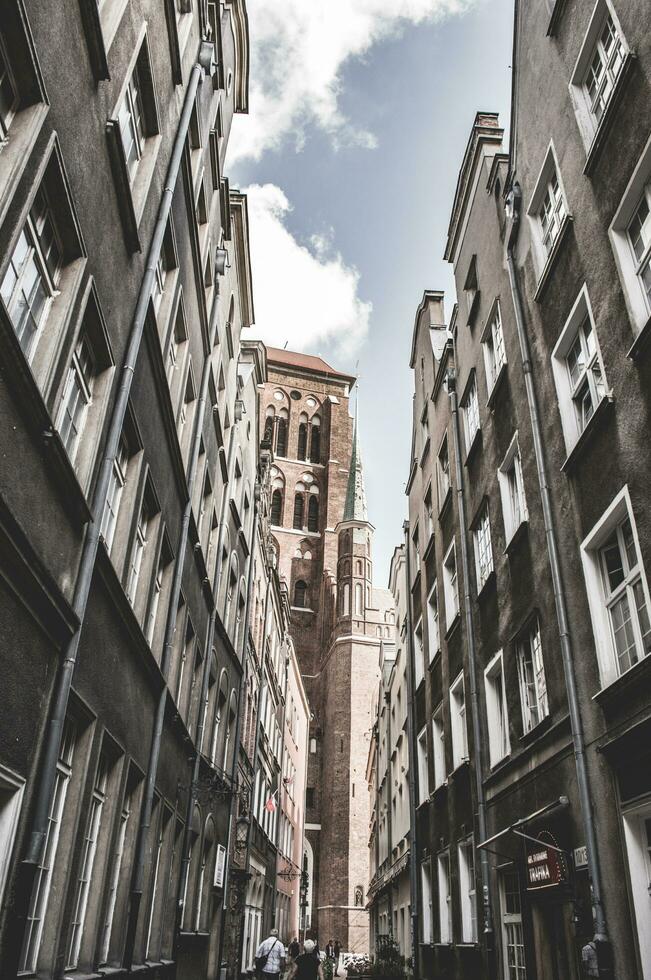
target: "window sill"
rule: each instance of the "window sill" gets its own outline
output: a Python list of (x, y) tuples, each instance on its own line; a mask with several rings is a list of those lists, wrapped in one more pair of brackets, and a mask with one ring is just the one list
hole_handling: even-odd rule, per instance
[(493, 414), (495, 404), (499, 391), (502, 386), (503, 380), (507, 372), (507, 362), (501, 365), (501, 366), (487, 399), (486, 406), (489, 411)]
[(447, 789), (448, 785), (448, 778), (447, 778), (433, 789), (430, 795), (430, 799), (433, 800), (443, 789)]
[(571, 449), (561, 467), (561, 472), (570, 473), (583, 455), (596, 432), (607, 419), (614, 409), (614, 398), (610, 392), (602, 398), (589, 421)]
[(482, 431), (480, 427), (476, 432), (471, 443), (466, 452), (465, 465), (467, 467), (471, 464), (472, 460), (479, 450), (479, 448), (483, 442)]
[(429, 435), (423, 447), (419, 463), (420, 467), (422, 468), (427, 457), (429, 453), (430, 447), (430, 438)]
[(608, 134), (613, 124), (618, 117), (618, 108), (621, 102), (625, 87), (632, 73), (633, 66), (637, 59), (635, 54), (629, 50), (626, 56), (605, 111), (597, 127), (588, 150), (583, 170), (584, 175), (591, 176), (595, 169)]
[(566, 0), (556, 0), (551, 14), (546, 33), (547, 38), (556, 36), (557, 30), (565, 8)]
[(449, 508), (451, 504), (452, 494), (452, 490), (451, 486), (449, 486), (442, 504), (439, 509), (438, 520), (440, 524), (443, 521)]
[(477, 595), (477, 600), (479, 601), (483, 600), (490, 591), (492, 591), (493, 587), (496, 583), (496, 574), (493, 568), (479, 589)]
[(481, 292), (479, 289), (475, 293), (470, 309), (468, 313), (467, 323), (467, 327), (471, 329), (474, 324), (476, 317), (477, 311), (479, 307)]
[(511, 760), (511, 755), (510, 750), (506, 754), (494, 763), (491, 763), (489, 767), (490, 769), (490, 775), (495, 775), (499, 773), (502, 769), (507, 767)]
[(97, 83), (110, 78), (107, 57), (107, 52), (98, 4), (83, 1), (80, 3), (82, 22), (94, 78)]
[(623, 673), (608, 683), (592, 696), (592, 700), (598, 702), (603, 707), (608, 707), (620, 699), (628, 699), (630, 695), (630, 689), (631, 685), (647, 684), (651, 678), (651, 655), (647, 655), (629, 668)]
[(469, 767), (470, 763), (469, 757), (466, 757), (459, 762), (448, 775), (446, 782), (446, 784), (462, 770), (466, 767)]
[(515, 550), (522, 538), (526, 536), (529, 524), (528, 519), (522, 520), (509, 539), (504, 549), (504, 555), (510, 556), (512, 551)]
[(432, 670), (433, 667), (441, 656), (441, 652), (440, 647), (436, 649), (433, 655), (430, 659), (428, 665), (428, 670)]
[(426, 562), (433, 548), (435, 537), (433, 529), (430, 533), (429, 538), (423, 553), (423, 561)]
[(636, 337), (633, 343), (627, 352), (627, 356), (634, 361), (638, 360), (646, 349), (651, 339), (651, 315), (646, 322)]
[(445, 635), (446, 643), (451, 638), (454, 633), (458, 628), (460, 624), (460, 613), (461, 612), (457, 611), (450, 625), (447, 629)]
[(534, 302), (540, 302), (548, 284), (559, 255), (568, 236), (570, 227), (573, 223), (573, 218), (571, 214), (566, 214), (563, 219), (562, 226), (542, 269), (533, 298)]
[(552, 723), (552, 718), (550, 713), (543, 718), (533, 727), (519, 737), (520, 745), (526, 746), (532, 743), (549, 729)]

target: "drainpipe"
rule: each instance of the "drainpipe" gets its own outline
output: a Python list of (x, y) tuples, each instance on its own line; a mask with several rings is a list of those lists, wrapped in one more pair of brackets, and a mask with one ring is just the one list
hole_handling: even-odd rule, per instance
[(412, 606), (410, 556), (409, 521), (404, 521), (403, 526), (405, 545), (405, 570), (407, 605), (406, 609), (407, 629), (407, 647), (408, 651), (406, 676), (407, 680), (407, 700), (409, 707), (407, 714), (408, 742), (410, 761), (409, 797), (410, 819), (410, 882), (412, 959), (414, 980), (419, 980), (420, 952), (418, 942), (419, 907), (416, 802), (416, 783), (418, 778), (416, 737), (415, 726), (416, 704), (414, 680), (415, 674), (415, 659), (412, 626)]
[[(468, 668), (473, 736), (474, 766), (477, 802), (479, 835), (482, 841), (487, 839), (486, 802), (485, 798), (480, 707), (477, 680), (477, 660), (470, 587), (470, 569), (467, 522), (465, 508), (464, 476), (461, 460), (461, 444), (458, 402), (455, 371), (447, 371), (447, 385), (452, 416), (455, 454), (455, 469), (464, 591), (464, 612), (466, 628), (468, 655)], [(488, 854), (485, 849), (481, 849), (482, 904), (484, 925), (484, 942), (488, 976), (495, 977), (494, 936), (490, 891), (490, 871)]]
[[(375, 765), (376, 775), (375, 810), (376, 817), (375, 830), (375, 850), (376, 874), (379, 874), (380, 860), (379, 825), (380, 819), (380, 789), (379, 748), (380, 744), (379, 733), (379, 711), (378, 716), (375, 733), (371, 736), (375, 739), (376, 745), (375, 753), (376, 757)], [(375, 950), (377, 956), (377, 937), (379, 933), (379, 892), (376, 892), (373, 901), (373, 914), (375, 922)]]
[[(387, 706), (387, 739), (386, 743), (387, 747), (387, 784), (388, 790), (386, 803), (387, 809), (387, 856), (388, 866), (391, 867), (392, 847), (392, 812), (390, 802), (390, 796), (392, 792), (390, 774), (390, 754), (392, 739), (391, 714), (391, 700), (390, 693), (385, 694), (385, 702)], [(389, 935), (393, 936), (393, 904), (392, 885), (390, 885), (388, 892), (389, 918)]]
[(598, 850), (585, 753), (585, 742), (574, 668), (574, 659), (568, 613), (552, 507), (551, 490), (546, 469), (542, 429), (534, 383), (530, 347), (518, 282), (513, 253), (519, 229), (521, 198), (521, 189), (516, 181), (510, 192), (510, 203), (513, 213), (513, 223), (507, 246), (507, 265), (521, 355), (531, 425), (544, 524), (553, 588), (570, 719), (580, 807), (585, 829), (594, 929), (594, 939), (598, 953), (600, 977), (612, 977), (612, 952), (602, 898), (600, 860)]
[[(282, 716), (282, 730), (280, 767), (279, 780), (278, 803), (279, 818), (277, 821), (275, 837), (276, 859), (276, 878), (277, 876), (277, 863), (279, 850), (280, 828), (280, 816), (282, 812), (282, 808), (281, 804), (283, 784), (283, 772), (285, 749), (285, 731), (287, 704), (288, 674), (289, 668), (289, 657), (286, 653), (285, 661), (284, 700)], [(276, 927), (277, 886), (275, 881), (272, 896), (272, 925)], [(285, 635), (285, 645), (288, 639)]]
[[(118, 449), (148, 309), (157, 264), (171, 207), (195, 97), (203, 72), (208, 70), (204, 56), (208, 47), (212, 53), (213, 45), (202, 43), (199, 62), (195, 64), (190, 75), (147, 258), (109, 426), (106, 443), (92, 504), (93, 519), (88, 523), (72, 605), (79, 625), (64, 649), (61, 665), (57, 676), (40, 765), (40, 777), (37, 784), (26, 852), (21, 863), (23, 876), (33, 878), (40, 862), (46, 837), (58, 758), (78, 650), (94, 569), (100, 533), (100, 521), (104, 508), (111, 474)], [(26, 917), (26, 908), (17, 913), (23, 929)], [(31, 889), (27, 886), (22, 896), (24, 901), (29, 902)]]
[(229, 798), (228, 829), (226, 848), (226, 859), (222, 900), (221, 924), (218, 948), (217, 964), (221, 975), (228, 898), (230, 882), (230, 870), (233, 818), (233, 803), (237, 794), (238, 772), (242, 717), (244, 713), (242, 703), (248, 680), (248, 667), (247, 644), (249, 618), (253, 581), (254, 562), (253, 558), (260, 497), (260, 485), (256, 483), (254, 494), (254, 506), (247, 583), (247, 590), (245, 614), (245, 625), (240, 653), (243, 666), (243, 673), (239, 688), (233, 758), (231, 770), (231, 786), (233, 791)]

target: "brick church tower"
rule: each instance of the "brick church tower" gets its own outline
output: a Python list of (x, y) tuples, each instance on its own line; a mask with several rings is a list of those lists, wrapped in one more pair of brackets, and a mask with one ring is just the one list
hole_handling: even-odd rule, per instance
[(263, 433), (273, 448), (272, 532), (278, 545), (280, 575), (285, 578), (291, 599), (291, 628), (311, 711), (306, 799), (304, 868), (310, 873), (305, 934), (317, 936), (322, 947), (330, 938), (339, 939), (345, 951), (367, 951), (369, 933), (366, 906), (370, 804), (365, 777), (372, 722), (371, 699), (377, 685), (380, 642), (393, 636), (393, 601), (389, 591), (372, 588), (372, 526), (368, 520), (357, 425), (350, 416), (349, 399), (356, 378), (338, 372), (319, 357), (268, 348), (268, 377), (261, 408)]

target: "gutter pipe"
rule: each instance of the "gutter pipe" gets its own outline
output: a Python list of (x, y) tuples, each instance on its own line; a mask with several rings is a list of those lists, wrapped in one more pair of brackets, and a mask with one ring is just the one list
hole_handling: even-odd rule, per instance
[(411, 908), (411, 933), (413, 976), (416, 980), (420, 979), (420, 952), (418, 942), (419, 907), (417, 839), (416, 784), (418, 779), (416, 735), (415, 730), (416, 703), (414, 682), (415, 668), (414, 647), (412, 625), (412, 603), (410, 558), (409, 521), (405, 521), (403, 525), (405, 548), (405, 568), (407, 605), (406, 609), (407, 625), (407, 700), (409, 707), (407, 714), (410, 767), (409, 792), (410, 824), (410, 886)]

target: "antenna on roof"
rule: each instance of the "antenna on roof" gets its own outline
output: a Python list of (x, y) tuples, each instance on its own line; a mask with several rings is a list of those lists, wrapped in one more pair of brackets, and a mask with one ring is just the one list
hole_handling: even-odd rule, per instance
[(286, 350), (288, 346), (288, 341), (286, 341), (284, 345), (283, 350)]

